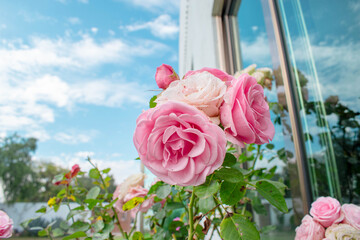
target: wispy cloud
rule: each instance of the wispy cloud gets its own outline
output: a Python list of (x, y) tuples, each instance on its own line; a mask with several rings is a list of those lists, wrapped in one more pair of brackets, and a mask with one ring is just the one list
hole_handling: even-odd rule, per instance
[(153, 35), (164, 39), (167, 38), (174, 38), (177, 36), (179, 29), (178, 24), (172, 19), (170, 15), (164, 14), (158, 17), (152, 21), (151, 21), (144, 23), (138, 23), (126, 26), (125, 28), (129, 31), (136, 31), (146, 29), (150, 30)]
[(119, 1), (126, 2), (133, 5), (141, 7), (149, 11), (154, 12), (165, 12), (163, 11), (175, 13), (179, 11), (180, 4), (180, 0), (117, 0)]
[(61, 133), (57, 133), (54, 137), (55, 140), (65, 144), (73, 144), (86, 143), (90, 141), (91, 140), (91, 136), (87, 134), (81, 133), (71, 133), (59, 132)]
[(157, 42), (145, 40), (141, 42), (128, 44), (120, 39), (115, 39), (99, 42), (88, 36), (84, 35), (80, 40), (74, 41), (66, 38), (50, 39), (33, 38), (30, 44), (24, 44), (21, 40), (15, 41), (3, 41), (0, 45), (0, 97), (0, 132), (15, 131), (23, 130), (28, 135), (32, 134), (42, 140), (54, 139), (61, 142), (73, 143), (91, 141), (81, 133), (71, 134), (66, 132), (62, 134), (50, 133), (45, 132), (45, 125), (56, 122), (56, 111), (60, 109), (71, 111), (76, 105), (93, 105), (111, 107), (122, 107), (124, 103), (140, 105), (145, 105), (146, 101), (150, 94), (147, 87), (118, 75), (97, 79), (96, 75), (86, 74), (91, 77), (85, 81), (82, 80), (84, 73), (92, 72), (95, 67), (100, 67), (108, 63), (126, 64), (133, 61), (137, 57), (146, 57), (167, 47)]
[(75, 17), (70, 17), (66, 20), (71, 24), (76, 25), (77, 24), (81, 24), (81, 20), (79, 18)]

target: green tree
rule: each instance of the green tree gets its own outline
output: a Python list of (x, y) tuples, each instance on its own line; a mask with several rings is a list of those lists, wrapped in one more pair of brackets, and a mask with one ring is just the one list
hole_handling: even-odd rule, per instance
[(32, 155), (36, 151), (37, 141), (35, 138), (23, 138), (16, 134), (6, 137), (0, 139), (0, 179), (2, 180), (5, 198), (7, 202), (26, 201), (30, 201), (34, 198), (39, 187), (38, 183), (36, 180), (36, 175), (37, 175), (32, 166)]

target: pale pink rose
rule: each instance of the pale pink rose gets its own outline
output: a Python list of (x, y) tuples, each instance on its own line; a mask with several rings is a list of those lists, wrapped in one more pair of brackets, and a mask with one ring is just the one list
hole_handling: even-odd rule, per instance
[(339, 202), (335, 199), (331, 197), (321, 197), (316, 200), (316, 201), (312, 203), (310, 211), (311, 216), (323, 226), (326, 228), (334, 224), (342, 222), (344, 218), (344, 215), (341, 210), (341, 206)]
[(360, 230), (360, 206), (359, 206), (352, 204), (343, 204), (341, 208), (344, 215), (344, 218), (343, 223), (345, 223), (350, 225), (359, 230)]
[(356, 229), (350, 225), (346, 224), (334, 224), (327, 228), (325, 233), (326, 239), (333, 240), (360, 240), (360, 230)]
[(142, 162), (150, 171), (160, 179), (165, 182), (172, 185), (176, 184), (182, 186), (199, 185), (205, 182), (207, 176), (211, 174), (222, 165), (226, 150), (226, 140), (225, 135), (221, 128), (211, 122), (208, 117), (196, 108), (181, 102), (170, 101), (144, 112), (138, 117), (133, 140)]
[(300, 226), (295, 229), (296, 233), (295, 240), (322, 240), (325, 236), (325, 231), (324, 227), (315, 221), (314, 221), (312, 217), (308, 215), (306, 215), (302, 220), (302, 222)]
[(11, 218), (3, 211), (0, 210), (0, 238), (9, 238), (12, 236), (13, 226), (13, 222)]
[(118, 185), (115, 190), (113, 194), (113, 199), (114, 201), (117, 197), (118, 199), (114, 205), (117, 211), (122, 212), (122, 207), (124, 203), (124, 198), (128, 192), (131, 187), (142, 186), (144, 185), (144, 180), (146, 176), (145, 174), (141, 173), (136, 173), (138, 174), (133, 174), (126, 178), (125, 181)]
[(213, 75), (221, 80), (227, 84), (225, 85), (230, 85), (232, 81), (233, 79), (234, 81), (234, 77), (218, 69), (206, 67), (202, 68), (203, 69), (193, 71), (189, 71), (185, 74), (184, 79), (185, 79), (192, 75), (203, 72), (207, 72)]
[(188, 104), (196, 107), (207, 115), (213, 120), (215, 124), (219, 124), (219, 109), (223, 101), (224, 96), (227, 88), (225, 83), (210, 73), (206, 71), (203, 72), (195, 73), (184, 78), (184, 79), (172, 82), (169, 87), (165, 90), (157, 97), (156, 101), (159, 105), (168, 102), (169, 100), (178, 101), (184, 102)]
[[(130, 188), (128, 193), (124, 198), (124, 203), (136, 197), (145, 198), (148, 192), (148, 189), (146, 189), (140, 186), (138, 186)], [(141, 203), (139, 208), (134, 211), (136, 211), (138, 210), (142, 212), (147, 212), (154, 204), (154, 196), (151, 196), (142, 203)]]
[(240, 77), (232, 82), (232, 86), (229, 87), (225, 95), (223, 104), (220, 110), (220, 119), (225, 131), (226, 136), (229, 141), (242, 147), (244, 147), (244, 143), (250, 144), (252, 143), (259, 144), (268, 143), (274, 136), (275, 130), (270, 118), (269, 106), (265, 100), (263, 88), (257, 83), (256, 79), (246, 74), (242, 74)]
[(172, 81), (179, 80), (179, 78), (177, 74), (172, 67), (166, 64), (162, 64), (162, 65), (158, 67), (155, 75), (155, 79), (157, 84), (159, 88), (166, 89)]

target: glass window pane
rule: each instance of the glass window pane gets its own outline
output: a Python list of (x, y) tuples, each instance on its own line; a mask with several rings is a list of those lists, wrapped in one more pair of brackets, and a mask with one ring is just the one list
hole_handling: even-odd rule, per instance
[(306, 142), (306, 151), (313, 195), (315, 199), (320, 196), (333, 196), (344, 202), (352, 202), (358, 204), (360, 200), (360, 143), (359, 127), (360, 101), (359, 95), (360, 89), (359, 81), (360, 71), (360, 60), (360, 3), (355, 1), (320, 0), (316, 1), (304, 0), (279, 0), (278, 3), (282, 18), (289, 56), (293, 70), (293, 76), (296, 81), (301, 108), (301, 119)]

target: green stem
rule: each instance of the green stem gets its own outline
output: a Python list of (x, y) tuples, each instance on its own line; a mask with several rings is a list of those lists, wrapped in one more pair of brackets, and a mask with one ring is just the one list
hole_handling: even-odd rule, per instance
[(187, 239), (192, 240), (193, 240), (194, 232), (194, 223), (193, 208), (195, 200), (194, 186), (193, 188), (192, 195), (191, 195), (189, 207), (189, 228), (190, 226), (189, 233), (189, 238)]
[(132, 233), (135, 229), (137, 224), (137, 220), (139, 212), (140, 211), (138, 211), (135, 216), (134, 224), (131, 230), (130, 231), (129, 235), (131, 236)]
[(102, 175), (100, 171), (96, 165), (92, 162), (90, 158), (87, 159), (92, 166), (97, 170), (100, 176), (100, 178), (102, 182), (104, 189), (106, 193), (107, 194), (108, 194), (108, 190)]
[(114, 213), (114, 215), (117, 221), (116, 222), (123, 237), (126, 237), (124, 238), (129, 239), (128, 235), (127, 234), (122, 228), (121, 224), (119, 220), (118, 215), (114, 207), (112, 207), (112, 209)]
[(260, 153), (260, 149), (261, 145), (258, 145), (257, 148), (257, 154), (256, 155), (253, 163), (252, 170), (254, 170), (255, 166), (256, 163)]

